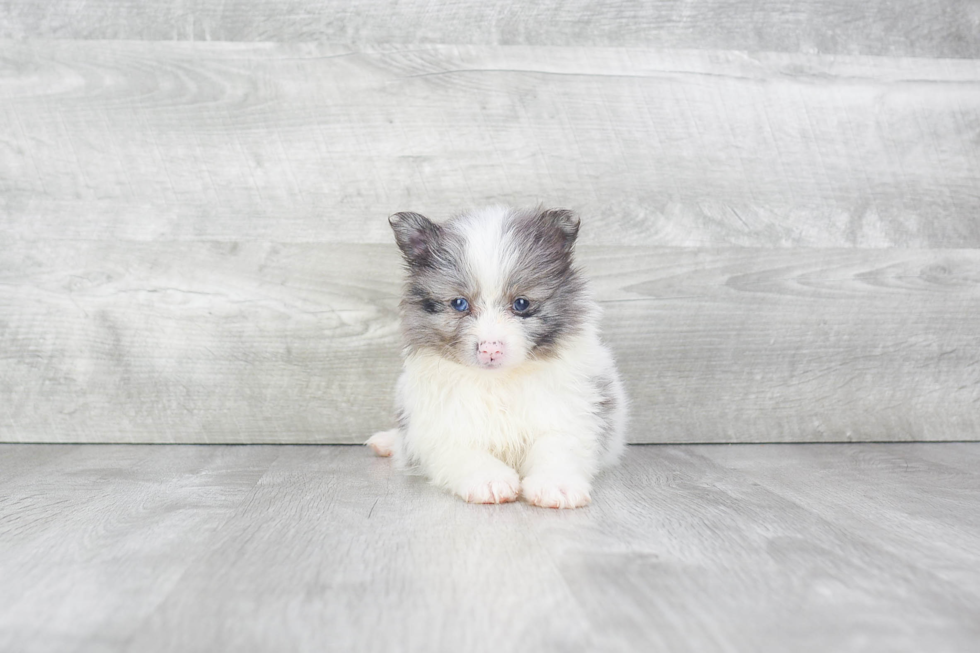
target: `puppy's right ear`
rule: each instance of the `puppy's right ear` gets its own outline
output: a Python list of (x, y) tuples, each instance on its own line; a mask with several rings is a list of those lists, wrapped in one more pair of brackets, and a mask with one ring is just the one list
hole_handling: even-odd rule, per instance
[(434, 257), (441, 234), (441, 227), (420, 214), (412, 212), (400, 212), (390, 216), (388, 219), (394, 233), (397, 244), (408, 264), (414, 267), (425, 267), (429, 265)]

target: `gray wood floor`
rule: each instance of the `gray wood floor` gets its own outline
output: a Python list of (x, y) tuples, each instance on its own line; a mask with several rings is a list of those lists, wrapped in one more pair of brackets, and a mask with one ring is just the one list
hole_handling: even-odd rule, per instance
[(418, 478), (402, 476), (358, 446), (1, 445), (0, 454), (0, 651), (597, 651), (975, 651), (980, 637), (980, 443), (917, 443), (913, 444), (633, 446), (621, 467), (601, 479), (591, 507), (570, 513), (533, 509), (525, 505), (471, 506), (431, 488)]

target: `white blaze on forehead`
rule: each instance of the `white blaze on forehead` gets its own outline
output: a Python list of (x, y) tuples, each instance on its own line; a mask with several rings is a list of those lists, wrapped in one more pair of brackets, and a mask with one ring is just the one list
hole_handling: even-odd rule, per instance
[(465, 254), (466, 262), (480, 292), (480, 298), (484, 304), (494, 303), (500, 298), (513, 263), (514, 254), (509, 235), (505, 228), (510, 211), (503, 207), (491, 207), (470, 214), (460, 221), (461, 232), (465, 240)]

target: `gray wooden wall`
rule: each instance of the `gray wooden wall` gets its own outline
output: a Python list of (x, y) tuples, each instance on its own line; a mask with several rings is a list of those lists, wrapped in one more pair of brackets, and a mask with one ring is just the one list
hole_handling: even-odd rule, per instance
[(634, 407), (632, 441), (685, 442), (979, 439), (980, 431), (980, 5), (976, 0), (754, 2), (749, 0), (493, 3), (353, 0), (0, 0), (0, 440), (63, 442), (357, 442), (390, 423), (391, 388), (399, 367), (396, 310), (400, 270), (385, 216), (408, 208), (441, 219), (458, 209), (493, 202), (568, 206), (583, 213), (581, 256), (605, 308), (605, 330), (625, 373)]

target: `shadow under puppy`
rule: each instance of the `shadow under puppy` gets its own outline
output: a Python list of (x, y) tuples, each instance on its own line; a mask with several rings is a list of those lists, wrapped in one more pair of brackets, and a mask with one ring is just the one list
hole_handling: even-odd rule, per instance
[(570, 210), (489, 208), (462, 214), (440, 225), (417, 213), (397, 213), (389, 218), (409, 274), (400, 306), (402, 330), (406, 344), (404, 368), (396, 387), (397, 428), (375, 434), (366, 443), (380, 456), (394, 455), (399, 465), (418, 468), (434, 483), (474, 503), (512, 502), (520, 495), (535, 506), (570, 509), (589, 504), (592, 479), (602, 468), (615, 463), (623, 450), (627, 400), (611, 354), (599, 339), (599, 311), (571, 257), (581, 222)]

